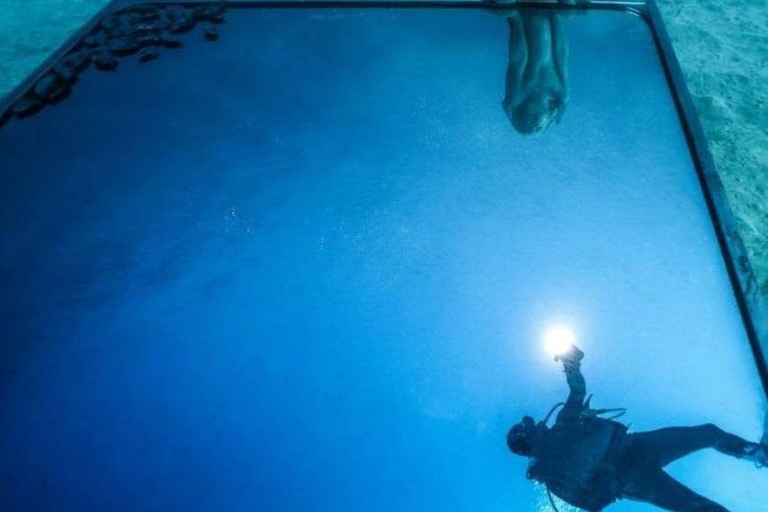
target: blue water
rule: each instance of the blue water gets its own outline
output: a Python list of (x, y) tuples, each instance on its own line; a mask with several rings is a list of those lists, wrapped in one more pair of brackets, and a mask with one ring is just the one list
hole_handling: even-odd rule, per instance
[[(682, 132), (647, 27), (627, 14), (602, 12), (567, 19), (571, 96), (562, 122), (537, 138), (515, 133), (501, 107), (507, 61), (507, 21), (485, 12), (422, 10), (232, 10), (219, 43), (206, 43), (195, 32), (184, 37), (185, 46), (145, 66), (127, 58), (114, 73), (87, 71), (67, 101), (0, 130), (0, 323), (3, 342), (0, 346), (0, 510), (545, 510), (544, 491), (524, 479), (526, 462), (509, 454), (504, 443), (505, 431), (525, 413), (540, 417), (567, 393), (564, 376), (542, 347), (542, 334), (553, 324), (571, 324), (586, 352), (584, 371), (597, 406), (626, 406), (633, 431), (710, 422), (751, 439), (760, 437), (764, 397)], [(673, 476), (736, 512), (760, 511), (768, 498), (767, 473), (714, 452), (702, 452), (671, 466)], [(609, 510), (630, 512), (652, 507), (623, 501)]]

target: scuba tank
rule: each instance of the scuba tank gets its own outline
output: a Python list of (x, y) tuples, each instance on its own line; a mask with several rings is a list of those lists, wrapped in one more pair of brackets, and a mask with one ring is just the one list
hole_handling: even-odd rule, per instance
[(612, 464), (602, 462), (601, 457), (610, 452), (615, 440), (627, 432), (629, 426), (615, 420), (626, 414), (626, 408), (591, 409), (591, 394), (583, 404), (580, 412), (563, 421), (558, 421), (551, 429), (548, 424), (553, 414), (559, 409), (565, 406), (564, 402), (555, 404), (539, 424), (550, 432), (551, 445), (550, 452), (540, 459), (532, 462), (527, 476), (545, 485), (550, 504), (555, 512), (560, 512), (552, 495), (553, 493), (568, 503), (588, 511), (597, 512), (617, 499), (620, 486), (619, 479)]

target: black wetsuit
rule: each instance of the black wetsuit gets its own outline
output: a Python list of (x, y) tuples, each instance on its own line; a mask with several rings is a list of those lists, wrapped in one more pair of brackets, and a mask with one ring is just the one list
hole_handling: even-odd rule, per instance
[(618, 499), (627, 499), (645, 502), (675, 512), (729, 512), (725, 508), (685, 487), (662, 469), (667, 465), (700, 449), (713, 448), (729, 456), (743, 457), (748, 449), (756, 445), (710, 424), (693, 427), (676, 427), (638, 433), (628, 433), (625, 426), (617, 422), (595, 417), (585, 403), (586, 388), (579, 362), (565, 361), (565, 370), (571, 394), (552, 428), (540, 424), (535, 457), (528, 470), (528, 477), (545, 484), (551, 492), (568, 503), (590, 512), (598, 512)]

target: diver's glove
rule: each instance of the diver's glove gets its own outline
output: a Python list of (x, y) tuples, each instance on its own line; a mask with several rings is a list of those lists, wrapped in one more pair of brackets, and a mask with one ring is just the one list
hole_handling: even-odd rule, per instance
[(584, 352), (579, 349), (576, 345), (572, 345), (570, 349), (566, 353), (556, 356), (555, 357), (555, 361), (562, 361), (566, 367), (571, 366), (579, 366), (581, 361), (584, 357)]

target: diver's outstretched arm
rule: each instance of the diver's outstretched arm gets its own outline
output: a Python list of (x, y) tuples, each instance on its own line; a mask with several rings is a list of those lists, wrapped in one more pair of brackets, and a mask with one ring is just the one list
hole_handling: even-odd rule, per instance
[(563, 408), (557, 416), (556, 423), (567, 423), (580, 421), (585, 408), (586, 386), (584, 377), (580, 370), (581, 360), (585, 354), (574, 345), (564, 354), (556, 357), (556, 360), (562, 361), (570, 392)]
[(581, 361), (585, 355), (578, 347), (574, 346), (565, 354), (557, 358), (562, 361), (567, 381), (570, 391), (568, 398), (566, 402), (566, 406), (575, 405), (582, 408), (586, 394), (586, 383), (583, 375), (580, 369)]

